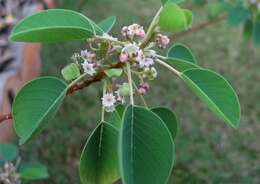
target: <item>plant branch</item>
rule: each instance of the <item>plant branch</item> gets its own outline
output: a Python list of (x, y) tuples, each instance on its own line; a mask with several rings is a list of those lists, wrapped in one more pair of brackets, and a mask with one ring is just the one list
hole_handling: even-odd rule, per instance
[[(67, 95), (71, 94), (78, 90), (80, 90), (91, 85), (92, 84), (101, 81), (105, 77), (105, 73), (103, 69), (95, 75), (96, 76), (81, 81), (77, 81), (71, 85), (70, 86), (67, 91)], [(208, 27), (212, 25), (217, 24), (225, 20), (227, 16), (223, 16), (221, 17), (207, 21), (191, 28), (185, 31), (177, 33), (171, 36), (172, 40), (174, 37), (174, 39), (180, 37), (199, 31)], [(141, 46), (143, 48), (145, 48), (147, 44), (153, 35), (152, 34), (153, 31), (156, 26), (157, 16), (156, 16), (154, 20), (152, 22), (149, 29), (148, 28), (148, 33)], [(157, 58), (157, 62), (170, 70), (179, 76), (181, 72), (179, 72), (172, 67), (166, 63), (158, 59)], [(12, 119), (12, 114), (10, 113), (8, 114), (0, 114), (0, 123), (4, 122), (4, 121)], [(119, 44), (123, 44), (125, 42), (122, 42), (102, 37), (96, 37), (96, 39), (105, 39), (108, 41), (114, 42)], [(124, 67), (124, 63), (118, 63), (110, 67), (111, 68), (122, 68)], [(157, 14), (158, 15), (159, 15), (161, 10), (159, 10)], [(165, 58), (160, 58), (163, 59)]]
[(207, 21), (196, 26), (192, 27), (192, 28), (185, 31), (179, 32), (180, 33), (175, 33), (175, 34), (171, 36), (171, 40), (172, 39), (180, 37), (196, 32), (206, 28), (212, 25), (217, 24), (225, 20), (226, 18), (226, 16), (221, 16), (223, 17), (219, 17), (215, 19)]
[[(101, 70), (94, 76), (90, 78), (80, 81), (77, 80), (72, 83), (67, 90), (67, 95), (74, 93), (74, 92), (82, 89), (91, 85), (92, 84), (104, 80), (102, 79), (106, 76), (104, 70)], [(0, 123), (1, 123), (7, 120), (11, 120), (12, 118), (12, 114), (10, 113), (6, 114), (0, 114)], [(124, 68), (122, 67), (126, 64), (120, 62), (116, 64), (115, 64), (109, 68)], [(85, 76), (83, 73), (82, 77), (80, 77), (81, 79)]]
[[(80, 90), (91, 85), (92, 84), (100, 81), (103, 80), (103, 79), (106, 75), (104, 71), (105, 70), (100, 70), (102, 71), (99, 71), (96, 75), (92, 77), (78, 82), (73, 85), (68, 89), (67, 94), (71, 94), (78, 90)], [(113, 65), (114, 66), (109, 67), (110, 69), (115, 68), (124, 68), (122, 67), (126, 64), (119, 62), (118, 63)]]

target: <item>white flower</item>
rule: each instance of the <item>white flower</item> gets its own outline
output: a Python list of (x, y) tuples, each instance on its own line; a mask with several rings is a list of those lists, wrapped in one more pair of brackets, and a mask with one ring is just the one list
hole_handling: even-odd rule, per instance
[(114, 106), (116, 102), (116, 97), (112, 94), (114, 93), (106, 93), (102, 98), (102, 104), (104, 108), (105, 106), (105, 109), (109, 110), (109, 109), (111, 110)]
[(84, 62), (84, 63), (81, 64), (84, 70), (84, 72), (92, 76), (96, 73), (96, 70), (94, 68), (94, 64), (88, 63), (86, 59)]
[(122, 49), (122, 53), (127, 53), (129, 58), (131, 59), (137, 57), (141, 54), (142, 54), (142, 52), (139, 47), (136, 43), (132, 43), (134, 44), (128, 44)]
[(80, 56), (81, 54), (81, 57), (89, 62), (93, 62), (94, 58), (95, 60), (96, 54), (93, 52), (91, 52), (87, 50), (82, 50)]
[(152, 66), (154, 64), (154, 60), (151, 58), (145, 58), (138, 60), (138, 61), (141, 68), (146, 68)]

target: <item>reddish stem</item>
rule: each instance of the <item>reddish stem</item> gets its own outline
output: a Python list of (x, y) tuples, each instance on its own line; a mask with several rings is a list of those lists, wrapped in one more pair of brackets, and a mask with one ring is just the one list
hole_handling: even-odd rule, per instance
[(215, 19), (207, 21), (208, 22), (205, 22), (193, 27), (192, 28), (185, 31), (179, 32), (180, 33), (175, 33), (175, 34), (170, 37), (172, 38), (176, 38), (184, 36), (192, 33), (195, 32), (199, 31), (208, 27), (209, 26), (220, 23), (221, 22), (225, 20), (226, 18), (226, 16), (221, 16), (223, 17), (219, 17)]

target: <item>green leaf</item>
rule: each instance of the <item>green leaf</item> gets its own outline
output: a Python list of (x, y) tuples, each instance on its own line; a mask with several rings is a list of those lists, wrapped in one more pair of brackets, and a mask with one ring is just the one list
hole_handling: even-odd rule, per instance
[(193, 15), (192, 11), (191, 11), (187, 9), (183, 9), (186, 19), (188, 28), (189, 26), (190, 28), (193, 22)]
[(19, 171), (20, 177), (25, 180), (38, 180), (45, 179), (49, 177), (48, 171), (45, 165), (43, 165), (40, 163), (27, 163), (29, 164), (22, 165)]
[(122, 179), (124, 184), (163, 184), (167, 182), (173, 166), (174, 146), (172, 138), (168, 129), (164, 123), (156, 114), (145, 108), (129, 105), (126, 110), (123, 117), (123, 123), (120, 131), (119, 140), (119, 158), (120, 168)]
[(98, 24), (98, 25), (103, 31), (107, 33), (110, 32), (114, 25), (117, 19), (115, 16), (110, 16), (112, 17), (109, 17), (103, 20), (99, 23)]
[(260, 22), (254, 22), (253, 27), (253, 41), (255, 46), (260, 46)]
[(51, 9), (49, 10), (41, 11), (41, 12), (25, 18), (15, 26), (12, 32), (10, 37), (12, 41), (25, 42), (38, 42), (49, 43), (67, 41), (77, 40), (81, 40), (93, 37), (96, 34), (102, 34), (100, 28), (92, 21), (83, 15), (79, 13), (70, 10), (56, 9)]
[(161, 4), (163, 5), (169, 1), (170, 2), (178, 4), (184, 2), (184, 0), (161, 0)]
[(112, 114), (109, 120), (109, 124), (110, 123), (119, 130), (120, 129), (122, 124), (122, 120), (123, 114), (126, 108), (126, 106), (121, 104), (120, 104), (116, 106), (115, 110)]
[(207, 0), (192, 0), (192, 4), (196, 6), (202, 6), (206, 4), (207, 2)]
[(14, 124), (14, 128), (16, 133), (20, 138), (20, 144), (23, 144), (29, 141), (33, 136), (41, 131), (43, 127), (49, 120), (53, 118), (63, 101), (65, 97), (67, 88), (67, 84), (59, 79), (52, 77), (42, 77), (31, 81), (24, 86), (18, 93), (14, 101), (12, 112), (13, 116)]
[(174, 3), (169, 2), (164, 5), (164, 6), (161, 13), (160, 14), (159, 20), (159, 24), (161, 31), (170, 32), (178, 32), (187, 29), (187, 22), (186, 17), (184, 12), (178, 5)]
[(245, 40), (248, 41), (252, 39), (253, 28), (253, 24), (252, 20), (247, 20), (245, 24), (244, 23), (243, 35)]
[(228, 18), (227, 20), (229, 25), (232, 26), (238, 26), (242, 23), (246, 21), (246, 20), (250, 14), (249, 10), (243, 7), (235, 7), (233, 8), (229, 11)]
[(186, 46), (182, 44), (176, 44), (174, 45), (168, 50), (167, 57), (171, 58), (184, 60), (189, 62), (192, 63), (197, 63), (197, 61), (193, 54), (192, 55), (192, 51)]
[(214, 19), (218, 17), (222, 14), (229, 8), (226, 2), (221, 2), (223, 1), (219, 2), (218, 2), (210, 4), (209, 11), (209, 15), (208, 15), (210, 19)]
[(171, 58), (167, 58), (167, 63), (169, 64), (179, 71), (182, 72), (188, 69), (196, 68), (200, 68), (200, 66), (198, 66), (198, 65), (191, 62), (189, 62), (185, 60)]
[(0, 144), (0, 166), (4, 163), (8, 162), (12, 162), (17, 156), (18, 154), (18, 150), (16, 146), (11, 144)]
[(111, 184), (120, 178), (118, 163), (117, 145), (118, 139), (118, 131), (111, 125), (105, 122), (99, 124), (99, 125), (93, 132), (89, 138), (82, 153), (80, 163), (80, 176), (82, 184)]
[(207, 104), (210, 109), (217, 115), (223, 119), (227, 124), (236, 129), (239, 125), (240, 119), (240, 106), (238, 98), (235, 92), (231, 86), (223, 77), (216, 73), (209, 70), (201, 69), (191, 69), (183, 72), (182, 77), (185, 82), (191, 89), (203, 102)]
[(123, 70), (119, 68), (115, 68), (111, 69), (108, 69), (104, 71), (106, 75), (110, 78), (115, 77), (120, 77), (122, 74)]
[(80, 70), (77, 64), (73, 63), (72, 63), (68, 65), (63, 69), (62, 70), (62, 75), (65, 80), (70, 81), (75, 79), (79, 77), (80, 75)]
[(178, 128), (177, 119), (175, 113), (169, 109), (164, 107), (155, 107), (157, 108), (152, 108), (151, 111), (159, 116), (163, 121), (167, 127), (170, 132), (172, 136), (173, 140), (175, 140), (177, 134)]

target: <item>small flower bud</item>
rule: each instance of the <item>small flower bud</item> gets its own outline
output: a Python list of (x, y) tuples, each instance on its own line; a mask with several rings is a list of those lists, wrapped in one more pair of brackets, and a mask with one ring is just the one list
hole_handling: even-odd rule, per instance
[(149, 68), (145, 68), (143, 73), (143, 77), (147, 78), (149, 80), (154, 80), (157, 76), (157, 72), (155, 68), (153, 67)]
[(119, 95), (122, 96), (129, 96), (130, 92), (130, 87), (128, 83), (124, 83), (119, 87), (118, 91), (119, 89)]
[(160, 48), (166, 48), (169, 43), (170, 43), (170, 39), (166, 36), (164, 35), (158, 34), (156, 38), (156, 42)]
[(121, 31), (122, 36), (127, 37), (128, 35), (128, 27), (126, 26), (124, 26)]
[(128, 59), (128, 54), (125, 52), (121, 52), (120, 56), (119, 57), (120, 62), (126, 62)]
[(73, 63), (72, 63), (68, 65), (64, 68), (63, 68), (61, 72), (63, 77), (66, 81), (70, 81), (75, 79), (79, 77), (80, 75), (80, 70), (77, 64)]
[(145, 95), (147, 91), (145, 90), (147, 89), (141, 87), (137, 89), (138, 94), (141, 95)]

